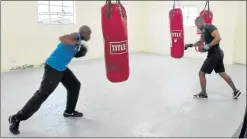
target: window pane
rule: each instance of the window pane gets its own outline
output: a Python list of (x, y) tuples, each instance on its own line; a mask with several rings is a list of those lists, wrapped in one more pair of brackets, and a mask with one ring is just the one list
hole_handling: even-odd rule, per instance
[[(179, 7), (181, 8), (183, 15), (183, 22), (184, 26), (195, 26), (194, 23), (195, 18), (198, 16), (197, 10), (196, 6), (186, 5), (180, 5)], [(169, 11), (170, 10), (174, 7), (169, 7)]]
[(187, 9), (186, 7), (182, 9), (183, 14), (186, 14), (187, 16), (188, 12), (188, 7)]
[(62, 1), (50, 1), (50, 5), (59, 5), (57, 6), (62, 5)]
[(37, 0), (38, 4), (47, 4), (48, 6), (49, 2), (50, 1), (38, 1)]
[(74, 11), (73, 7), (63, 7), (63, 15), (72, 16), (73, 16)]
[(191, 14), (193, 13), (189, 14), (189, 19), (191, 20), (195, 20), (198, 15), (196, 14)]
[(189, 10), (190, 13), (197, 13), (197, 9), (194, 7), (190, 7)]
[(47, 24), (49, 24), (49, 15), (39, 15), (38, 18), (38, 23)]
[(58, 15), (51, 15), (51, 23), (54, 24), (61, 24), (63, 19), (62, 20), (62, 16)]
[(53, 15), (62, 15), (62, 7), (60, 6), (50, 6), (50, 14)]
[(195, 26), (195, 21), (194, 20), (190, 20), (190, 18), (187, 22), (187, 26), (191, 26), (191, 27)]
[(44, 14), (42, 15), (47, 14), (45, 15), (49, 14), (49, 6), (47, 5), (38, 5), (38, 14)]
[(71, 16), (63, 16), (63, 23), (66, 24), (70, 24), (74, 23), (74, 19), (73, 18), (75, 17)]
[(63, 6), (74, 6), (74, 5), (73, 1), (63, 1)]
[(183, 13), (183, 22), (186, 23), (188, 19), (188, 15), (185, 13)]

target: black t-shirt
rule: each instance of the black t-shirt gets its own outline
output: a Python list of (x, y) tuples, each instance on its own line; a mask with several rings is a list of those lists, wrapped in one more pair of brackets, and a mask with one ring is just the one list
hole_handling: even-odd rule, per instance
[[(211, 24), (207, 24), (203, 30), (202, 29), (202, 33), (205, 43), (208, 44), (214, 39), (214, 37), (210, 34), (214, 31), (218, 29), (213, 25)], [(216, 45), (211, 47), (208, 51), (208, 53), (209, 55), (219, 50), (220, 50), (220, 48), (219, 43), (217, 44)]]

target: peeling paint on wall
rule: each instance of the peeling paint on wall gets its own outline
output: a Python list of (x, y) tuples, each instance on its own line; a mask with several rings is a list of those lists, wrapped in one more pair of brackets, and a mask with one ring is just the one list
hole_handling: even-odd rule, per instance
[(32, 65), (28, 65), (26, 64), (21, 66), (13, 67), (9, 70), (11, 71), (18, 70), (28, 69), (38, 67), (43, 67), (44, 65), (44, 63), (42, 63), (36, 66)]
[(14, 67), (11, 68), (10, 71), (16, 70), (25, 69), (33, 68), (34, 66), (33, 65), (29, 65), (25, 64), (25, 65)]

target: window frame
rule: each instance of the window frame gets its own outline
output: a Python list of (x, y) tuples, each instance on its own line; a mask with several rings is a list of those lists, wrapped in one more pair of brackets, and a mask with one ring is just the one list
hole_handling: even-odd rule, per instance
[[(74, 0), (72, 0), (72, 4), (73, 2), (72, 6), (65, 6), (63, 2), (63, 0), (61, 1), (61, 5), (59, 4), (60, 5), (56, 4), (58, 5), (54, 4), (56, 5), (50, 3), (50, 0), (46, 2), (48, 2), (48, 4), (40, 4), (38, 0), (37, 3), (37, 20), (38, 24), (49, 25), (67, 25), (76, 24), (76, 5)], [(73, 18), (72, 23), (65, 23), (63, 18), (63, 20), (60, 20), (63, 22), (59, 23), (55, 23), (51, 22), (53, 21), (51, 17), (53, 14), (51, 14), (51, 6), (57, 6), (62, 8), (62, 13), (64, 12), (63, 8), (66, 7), (72, 7), (73, 11), (71, 18), (72, 16)], [(41, 15), (40, 15), (39, 11), (39, 7), (40, 5), (44, 5), (48, 6), (48, 14), (47, 14), (49, 17), (49, 22), (47, 23), (43, 23), (40, 21), (39, 20), (39, 16), (43, 16)], [(62, 19), (63, 17), (64, 16), (69, 16), (67, 15), (61, 14), (62, 15), (60, 15)], [(58, 15), (59, 17), (59, 14), (54, 14), (54, 15)]]
[[(191, 20), (192, 22), (192, 19), (194, 24), (194, 19), (195, 21), (196, 17), (195, 18), (191, 18), (189, 15), (192, 13), (193, 14), (195, 14), (199, 16), (198, 10), (196, 5), (188, 5), (184, 4), (186, 5), (180, 5), (175, 8), (181, 8), (181, 9), (183, 13), (183, 21), (184, 27), (195, 27), (195, 24), (191, 25), (192, 24), (187, 24), (189, 23), (188, 20)], [(195, 13), (191, 12), (189, 12), (190, 7), (191, 8), (195, 8), (196, 10), (196, 12)], [(173, 7), (173, 6), (169, 6), (168, 12), (169, 11), (174, 8)], [(185, 13), (185, 9), (187, 9), (186, 14)]]

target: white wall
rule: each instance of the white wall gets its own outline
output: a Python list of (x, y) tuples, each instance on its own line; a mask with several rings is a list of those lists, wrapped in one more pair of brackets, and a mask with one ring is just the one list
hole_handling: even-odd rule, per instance
[[(103, 43), (103, 39), (101, 25), (101, 6), (106, 2), (102, 1), (94, 1), (90, 2), (86, 1), (76, 1), (76, 24), (72, 25), (46, 25), (37, 23), (37, 1), (5, 1), (1, 2), (2, 9), (1, 16), (2, 20), (1, 33), (2, 37), (1, 46), (1, 71), (7, 71), (13, 67), (25, 65), (38, 65), (44, 62), (47, 57), (56, 46), (58, 42), (58, 37), (62, 35), (68, 33), (76, 32), (81, 25), (86, 24), (91, 27), (93, 32), (91, 41), (89, 42), (90, 46), (89, 52), (85, 59), (98, 58), (103, 57), (103, 49), (104, 51)], [(139, 8), (142, 8), (142, 2), (128, 2), (127, 5), (131, 13), (129, 17), (129, 23), (128, 27), (130, 52), (134, 52), (137, 51), (143, 46), (141, 41), (138, 41), (146, 34), (145, 30), (141, 31), (142, 25), (137, 22), (132, 22), (141, 20), (143, 14)]]
[[(66, 33), (77, 31), (80, 25), (86, 24), (90, 26), (93, 31), (92, 38), (90, 42), (90, 50), (85, 59), (98, 58), (103, 57), (103, 42), (101, 26), (101, 16), (100, 11), (101, 7), (104, 3), (104, 1), (76, 1), (76, 24), (72, 25), (43, 25), (37, 23), (37, 5), (36, 1), (3, 1), (1, 4), (1, 19), (2, 17), (1, 32), (2, 37), (1, 46), (1, 71), (7, 71), (13, 67), (25, 65), (37, 65), (41, 64), (56, 46), (58, 42), (58, 37)], [(170, 40), (168, 20), (168, 10), (169, 6), (172, 6), (172, 2), (166, 1), (152, 1), (146, 2), (142, 1), (122, 1), (128, 6), (127, 9), (129, 10), (128, 21), (129, 46), (131, 52), (148, 52), (166, 55), (170, 55)], [(225, 63), (231, 63), (234, 61), (242, 63), (246, 63), (245, 56), (246, 58), (246, 32), (245, 34), (246, 26), (246, 6), (246, 2), (232, 1), (227, 2), (219, 1), (210, 1), (211, 8), (214, 13), (214, 18), (213, 22), (218, 28), (222, 37), (221, 47), (225, 52)], [(196, 27), (187, 27), (185, 30), (185, 42), (187, 43), (195, 41), (200, 37), (196, 35)], [(206, 56), (189, 49), (185, 54), (186, 57), (203, 58)], [(197, 5), (199, 12), (204, 6), (205, 2), (195, 1), (191, 2), (180, 1), (180, 4), (186, 4)], [(242, 15), (238, 16), (240, 12)]]
[[(238, 25), (240, 31), (242, 27), (242, 37), (244, 40), (239, 40), (240, 46), (246, 47), (246, 43), (243, 43), (246, 37), (245, 30), (246, 23), (245, 19), (237, 20), (238, 15), (240, 10), (242, 14), (241, 16), (245, 18), (246, 7), (244, 7), (246, 2), (238, 1), (210, 1), (210, 7), (214, 14), (213, 24), (218, 28), (220, 33), (222, 37), (221, 46), (225, 53), (225, 63), (232, 64), (233, 60), (234, 42), (237, 34), (235, 33), (237, 25)], [(149, 12), (147, 16), (149, 19), (149, 38), (150, 42), (148, 46), (142, 49), (146, 52), (150, 52), (159, 54), (170, 55), (170, 36), (168, 12), (169, 8), (174, 3), (170, 1), (155, 1), (153, 2), (148, 2), (149, 4), (148, 8)], [(199, 35), (196, 35), (196, 27), (184, 27), (185, 33), (185, 43), (191, 43), (195, 42), (199, 39)], [(203, 9), (205, 5), (205, 1), (180, 1), (179, 4), (182, 5), (196, 5), (198, 10), (198, 14)], [(185, 57), (200, 58), (205, 58), (205, 54), (197, 53), (194, 49), (190, 49), (185, 52)], [(245, 57), (246, 55), (246, 48), (239, 48), (239, 51), (241, 51)], [(243, 56), (242, 57), (239, 59), (243, 59)]]
[(237, 19), (238, 22), (237, 22), (235, 34), (235, 42), (233, 54), (233, 60), (235, 63), (246, 64), (246, 1), (242, 1), (240, 2), (239, 3), (239, 7)]

